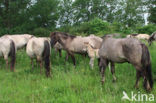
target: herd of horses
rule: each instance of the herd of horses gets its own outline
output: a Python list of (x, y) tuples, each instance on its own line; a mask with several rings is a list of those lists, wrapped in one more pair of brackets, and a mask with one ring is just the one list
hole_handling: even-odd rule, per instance
[[(104, 73), (109, 63), (111, 66), (111, 72), (113, 76), (113, 81), (116, 81), (115, 70), (115, 63), (122, 63), (127, 62), (133, 65), (136, 69), (136, 74), (137, 80), (136, 78), (135, 88), (138, 88), (139, 84), (139, 80), (142, 76), (144, 80), (144, 86), (147, 91), (151, 91), (153, 86), (153, 83), (151, 65), (150, 54), (147, 46), (139, 40), (137, 39), (144, 39), (148, 41), (149, 45), (151, 45), (152, 41), (156, 40), (156, 32), (155, 32), (150, 36), (146, 34), (133, 34), (129, 35), (128, 34), (126, 38), (114, 38), (114, 35), (109, 34), (102, 37), (100, 37), (93, 35), (94, 34), (85, 37), (81, 36), (77, 36), (71, 35), (67, 33), (61, 32), (52, 32), (49, 37), (35, 37), (34, 35), (26, 34), (20, 34), (8, 35), (8, 34), (0, 37), (0, 56), (5, 58), (6, 64), (6, 68), (8, 68), (9, 64), (12, 71), (15, 71), (16, 51), (21, 48), (26, 47), (26, 52), (29, 57), (30, 57), (31, 60), (32, 70), (34, 67), (33, 59), (36, 59), (36, 61), (40, 66), (40, 72), (42, 73), (43, 64), (44, 64), (46, 71), (46, 75), (48, 78), (51, 74), (50, 73), (50, 62), (51, 48), (55, 48), (56, 51), (59, 51), (59, 55), (61, 56), (61, 50), (65, 50), (67, 52), (66, 59), (66, 60), (71, 56), (74, 66), (76, 66), (75, 53), (81, 54), (84, 55), (88, 54), (90, 58), (90, 63), (89, 63), (92, 69), (93, 69), (94, 65), (94, 59), (98, 59), (98, 64), (102, 78), (101, 82), (103, 84), (105, 80), (105, 76)], [(8, 57), (11, 57), (10, 62), (8, 61)]]

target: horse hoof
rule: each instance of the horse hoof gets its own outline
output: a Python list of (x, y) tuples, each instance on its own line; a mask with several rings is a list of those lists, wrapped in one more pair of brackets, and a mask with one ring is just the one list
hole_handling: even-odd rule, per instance
[(146, 91), (149, 92), (153, 89), (150, 88), (147, 88)]

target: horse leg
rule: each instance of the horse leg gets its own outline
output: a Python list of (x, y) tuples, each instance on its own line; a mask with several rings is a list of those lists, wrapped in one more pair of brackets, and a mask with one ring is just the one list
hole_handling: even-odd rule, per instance
[(42, 60), (41, 56), (37, 56), (37, 60), (40, 66), (40, 72), (42, 75)]
[(61, 50), (62, 49), (58, 49), (59, 55), (59, 57), (62, 57)]
[(7, 70), (9, 66), (8, 57), (7, 55), (4, 55), (4, 59), (6, 63), (6, 68)]
[(98, 58), (98, 67), (100, 63), (100, 58)]
[(42, 74), (42, 63), (43, 65), (42, 61), (43, 60), (39, 61), (40, 65), (40, 74)]
[(76, 63), (75, 58), (73, 53), (71, 53), (71, 56), (74, 66), (76, 66)]
[(69, 57), (70, 54), (67, 52), (66, 51), (66, 56), (65, 61), (67, 61)]
[(151, 89), (149, 82), (147, 78), (147, 74), (144, 69), (143, 73), (144, 83), (144, 88), (148, 91), (152, 90)]
[(141, 72), (137, 70), (136, 75), (137, 78), (136, 79), (135, 88), (137, 89), (139, 86), (139, 80), (141, 76)]
[(105, 80), (105, 76), (104, 73), (106, 68), (108, 64), (107, 60), (102, 58), (100, 58), (100, 63), (99, 65), (101, 72), (102, 79), (101, 82), (103, 86)]
[(113, 76), (113, 82), (116, 82), (115, 69), (115, 67), (114, 62), (111, 62), (111, 72)]
[(92, 56), (90, 59), (89, 65), (90, 64), (91, 69), (93, 69), (94, 65), (94, 58)]
[(32, 59), (31, 57), (31, 61), (32, 71), (34, 68), (33, 57)]
[(8, 59), (4, 60), (6, 61), (6, 69), (8, 69), (9, 65)]
[(76, 65), (75, 56), (74, 58), (74, 53), (70, 51), (68, 51), (68, 54), (71, 56), (74, 66)]

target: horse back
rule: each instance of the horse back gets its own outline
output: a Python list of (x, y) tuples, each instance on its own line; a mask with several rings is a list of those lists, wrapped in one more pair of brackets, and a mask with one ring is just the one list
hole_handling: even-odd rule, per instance
[(124, 62), (126, 58), (125, 57), (123, 53), (122, 46), (123, 43), (121, 42), (124, 40), (120, 39), (108, 38), (107, 40), (103, 40), (102, 45), (101, 43), (101, 48), (99, 50), (99, 56), (107, 59), (111, 61), (118, 62)]
[(141, 64), (140, 60), (141, 62), (142, 53), (142, 49), (141, 45), (142, 43), (138, 40), (134, 39), (130, 39), (130, 40), (125, 41), (122, 46), (123, 53), (127, 60), (127, 61), (132, 63), (133, 64)]

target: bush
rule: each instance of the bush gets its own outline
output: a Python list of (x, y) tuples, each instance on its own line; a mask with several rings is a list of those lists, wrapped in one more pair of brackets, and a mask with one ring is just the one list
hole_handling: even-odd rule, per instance
[(9, 34), (9, 29), (5, 28), (0, 28), (0, 36), (4, 35), (5, 34)]
[(148, 24), (150, 25), (147, 25), (143, 27), (139, 27), (138, 29), (138, 33), (142, 33), (151, 34), (155, 31), (156, 31), (156, 25), (152, 24)]
[(37, 28), (33, 30), (33, 35), (42, 37), (46, 37), (49, 36), (50, 32), (50, 31), (44, 28)]
[(94, 19), (93, 20), (89, 22), (89, 34), (95, 34), (99, 32), (107, 33), (109, 31), (110, 34), (112, 31), (112, 29), (109, 23), (108, 22), (104, 22), (103, 20), (96, 18)]
[(112, 30), (114, 30), (112, 26), (109, 24), (111, 23), (105, 22), (103, 20), (96, 18), (88, 22), (85, 22), (81, 24), (72, 26), (61, 27), (59, 30), (63, 32), (67, 32), (73, 34), (77, 34), (79, 33), (84, 35), (85, 36), (91, 34), (101, 34), (101, 35), (115, 32)]

